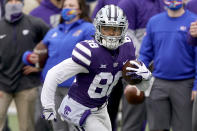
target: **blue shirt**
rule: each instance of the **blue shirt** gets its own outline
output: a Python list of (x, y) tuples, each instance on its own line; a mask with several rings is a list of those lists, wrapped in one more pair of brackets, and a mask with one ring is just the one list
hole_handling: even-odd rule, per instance
[[(51, 29), (47, 34), (43, 40), (43, 42), (48, 48), (48, 56), (49, 56), (47, 60), (44, 68), (42, 72), (42, 79), (44, 82), (44, 80), (49, 69), (53, 68), (52, 67), (66, 59), (71, 57), (72, 51), (77, 43), (84, 40), (88, 40), (92, 39), (92, 35), (94, 35), (95, 31), (94, 25), (81, 19), (71, 24), (66, 24), (64, 23), (60, 24), (55, 28)], [(72, 83), (74, 78), (72, 78), (58, 85), (60, 87), (67, 87), (71, 86)]]
[[(194, 47), (188, 44), (187, 39), (189, 27), (191, 22), (195, 21), (197, 19), (196, 15), (186, 10), (184, 14), (181, 16), (176, 18), (172, 18), (168, 16), (167, 12), (162, 13), (155, 16), (151, 18), (147, 25), (147, 29), (146, 36), (144, 37), (140, 51), (140, 54), (139, 59), (143, 61), (147, 67), (151, 61), (154, 60), (154, 67), (153, 76), (154, 76), (161, 79), (173, 80), (177, 80), (193, 78), (197, 78), (197, 64), (196, 65), (197, 59), (197, 51), (196, 47)], [(197, 89), (196, 87), (197, 81), (195, 81), (194, 88), (195, 91)]]

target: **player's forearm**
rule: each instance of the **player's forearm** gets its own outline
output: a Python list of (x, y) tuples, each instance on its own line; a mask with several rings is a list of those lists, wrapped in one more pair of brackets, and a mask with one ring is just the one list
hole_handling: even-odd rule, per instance
[(55, 104), (54, 103), (54, 98), (56, 89), (58, 84), (56, 80), (56, 77), (59, 77), (55, 75), (57, 74), (52, 70), (48, 72), (45, 79), (41, 94), (41, 102), (43, 107), (46, 108), (54, 108)]

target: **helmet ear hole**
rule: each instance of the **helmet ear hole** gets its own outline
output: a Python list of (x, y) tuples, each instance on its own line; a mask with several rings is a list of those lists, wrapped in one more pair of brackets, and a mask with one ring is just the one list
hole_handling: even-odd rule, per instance
[(98, 26), (98, 29), (101, 34), (101, 26)]

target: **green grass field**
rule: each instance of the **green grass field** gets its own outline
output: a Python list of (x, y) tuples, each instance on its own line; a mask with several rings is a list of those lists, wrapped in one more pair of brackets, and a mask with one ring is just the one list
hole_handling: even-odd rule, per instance
[(9, 128), (10, 126), (11, 131), (19, 131), (19, 129), (17, 117), (16, 115), (9, 115), (8, 118), (9, 124)]

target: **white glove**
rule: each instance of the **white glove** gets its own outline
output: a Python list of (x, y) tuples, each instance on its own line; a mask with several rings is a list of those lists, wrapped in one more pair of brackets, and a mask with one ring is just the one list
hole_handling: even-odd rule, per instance
[(52, 120), (56, 121), (57, 120), (56, 117), (56, 113), (55, 109), (51, 108), (47, 108), (49, 109), (44, 109), (43, 112), (42, 118), (46, 119), (47, 120)]
[(145, 80), (149, 80), (150, 79), (152, 75), (150, 71), (148, 70), (143, 62), (142, 63), (141, 61), (142, 65), (137, 63), (137, 62), (131, 60), (130, 62), (129, 60), (130, 64), (137, 66), (137, 68), (127, 67), (126, 70), (130, 71), (140, 76), (143, 76), (141, 77)]

